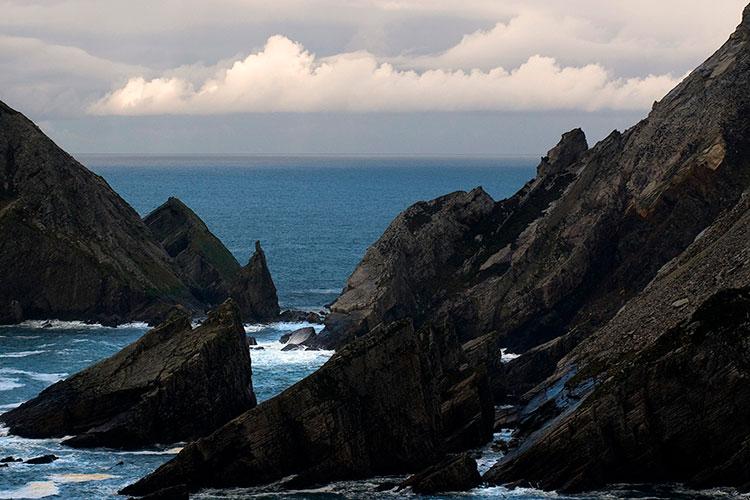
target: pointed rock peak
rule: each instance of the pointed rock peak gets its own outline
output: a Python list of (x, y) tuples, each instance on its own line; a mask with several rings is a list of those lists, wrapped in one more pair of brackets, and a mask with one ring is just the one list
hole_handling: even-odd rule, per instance
[(214, 309), (209, 311), (206, 324), (231, 324), (242, 325), (239, 308), (236, 302), (230, 298)]
[(202, 221), (192, 209), (179, 199), (175, 197), (169, 197), (167, 201), (147, 215), (144, 220), (147, 224), (154, 219), (166, 213), (170, 213), (172, 217), (176, 217), (184, 220), (188, 220), (202, 224)]
[(589, 148), (585, 134), (580, 128), (576, 128), (562, 135), (561, 139), (557, 145), (549, 151), (547, 155), (542, 160), (538, 168), (538, 175), (543, 176), (553, 173), (557, 173), (567, 168), (577, 161)]
[(254, 253), (246, 266), (241, 269), (230, 290), (230, 297), (235, 300), (244, 320), (249, 322), (256, 321), (267, 321), (276, 319), (280, 312), (276, 289), (261, 246), (260, 242), (256, 240)]
[(265, 255), (261, 246), (261, 242), (258, 240), (256, 240), (255, 245), (255, 250), (253, 255), (250, 261), (251, 263), (253, 259), (256, 255), (264, 259), (265, 259)]
[(750, 4), (748, 4), (745, 8), (743, 12), (743, 15), (741, 25), (742, 26), (746, 28), (750, 28)]

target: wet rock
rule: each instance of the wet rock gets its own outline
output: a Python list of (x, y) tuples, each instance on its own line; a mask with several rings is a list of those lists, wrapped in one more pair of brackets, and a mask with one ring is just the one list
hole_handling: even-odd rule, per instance
[(178, 267), (180, 276), (184, 282), (188, 284), (193, 294), (204, 302), (211, 304), (222, 303), (229, 295), (229, 287), (242, 268), (235, 258), (216, 236), (210, 231), (206, 225), (190, 208), (177, 198), (170, 197), (167, 201), (144, 218), (144, 222), (174, 261)]
[(131, 207), (100, 177), (91, 172), (58, 147), (22, 114), (0, 102), (0, 233), (14, 237), (0, 239), (0, 323), (15, 323), (23, 319), (57, 318), (99, 321), (117, 317), (121, 321), (147, 320), (178, 303), (197, 308), (197, 302), (179, 277), (171, 259)]
[(305, 347), (301, 345), (293, 344), (288, 344), (283, 347), (282, 347), (281, 351), (292, 351), (305, 350)]
[(400, 489), (410, 487), (414, 493), (427, 495), (448, 492), (466, 491), (478, 486), (481, 481), (476, 461), (467, 454), (460, 455), (448, 458), (438, 464), (410, 477), (400, 485)]
[(24, 463), (37, 465), (38, 464), (48, 464), (54, 462), (60, 458), (55, 455), (50, 454), (26, 460)]
[(5, 463), (22, 462), (23, 460), (19, 458), (16, 458), (12, 456), (8, 456), (1, 459), (0, 458), (0, 463)]
[(179, 313), (113, 356), (45, 389), (39, 396), (0, 416), (0, 421), (7, 425), (11, 434), (33, 438), (75, 436), (63, 443), (77, 447), (108, 447), (132, 449), (156, 443), (166, 443), (194, 439), (209, 433), (232, 418), (255, 405), (251, 382), (250, 358), (238, 309), (233, 302), (229, 301), (208, 314), (208, 320), (193, 330), (188, 316)]
[(257, 340), (255, 337), (249, 336), (247, 338), (247, 342), (248, 346), (257, 346), (258, 344)]
[(247, 265), (240, 270), (239, 274), (230, 287), (230, 297), (236, 301), (242, 314), (243, 319), (247, 322), (264, 322), (273, 321), (278, 318), (280, 311), (276, 289), (266, 262), (266, 258), (259, 241), (255, 242), (255, 251)]
[(279, 341), (285, 344), (306, 345), (314, 345), (316, 334), (314, 327), (305, 327), (281, 336)]
[(140, 498), (142, 500), (187, 500), (189, 497), (189, 493), (187, 489), (184, 484), (162, 489)]
[[(444, 419), (441, 407), (486, 408), (484, 403), (453, 404), (450, 398), (459, 396), (449, 388), (464, 386), (463, 392), (487, 395), (475, 388), (483, 383), (477, 373), (467, 367), (453, 332), (428, 328), (415, 332), (410, 322), (403, 321), (391, 325), (378, 327), (367, 335), (341, 349), (319, 370), (282, 393), (240, 416), (209, 436), (185, 447), (179, 455), (147, 477), (124, 490), (125, 494), (142, 495), (177, 484), (187, 484), (191, 491), (206, 487), (246, 487), (269, 483), (291, 475), (297, 475), (296, 484), (319, 484), (343, 478), (398, 474), (421, 469), (438, 461), (446, 451), (448, 441), (455, 442), (455, 435), (475, 437), (474, 433), (465, 433)], [(492, 413), (484, 416), (485, 442), (491, 434)], [(477, 417), (468, 415), (463, 421), (474, 421)]]

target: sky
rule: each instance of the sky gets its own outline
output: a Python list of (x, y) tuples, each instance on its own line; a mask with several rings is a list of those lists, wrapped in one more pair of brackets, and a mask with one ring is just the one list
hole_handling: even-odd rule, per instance
[(445, 155), (540, 155), (555, 144), (564, 131), (581, 126), (592, 142), (635, 124), (665, 94), (725, 41), (738, 23), (747, 0), (455, 0), (131, 0), (127, 2), (95, 0), (0, 0), (0, 99), (35, 120), (60, 145), (73, 153), (350, 154)]

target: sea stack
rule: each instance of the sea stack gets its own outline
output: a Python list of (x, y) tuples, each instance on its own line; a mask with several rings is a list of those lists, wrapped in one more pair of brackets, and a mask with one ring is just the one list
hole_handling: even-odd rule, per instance
[(230, 287), (229, 294), (237, 303), (245, 321), (265, 322), (275, 320), (279, 317), (280, 311), (276, 289), (272, 279), (260, 241), (255, 242), (255, 251), (247, 265), (241, 269)]
[(171, 318), (113, 356), (45, 389), (39, 396), (0, 416), (0, 422), (7, 426), (11, 434), (32, 438), (44, 438), (70, 436), (64, 443), (75, 447), (105, 447), (133, 449), (149, 445), (190, 440), (206, 435), (256, 404), (252, 386), (250, 357), (238, 308), (231, 300), (209, 313), (207, 321), (192, 329), (188, 314), (176, 311)]

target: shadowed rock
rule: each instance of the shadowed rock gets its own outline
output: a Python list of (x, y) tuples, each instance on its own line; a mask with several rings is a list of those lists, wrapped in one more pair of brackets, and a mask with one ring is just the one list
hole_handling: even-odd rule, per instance
[(193, 329), (187, 315), (179, 313), (115, 355), (45, 389), (39, 396), (0, 416), (0, 421), (7, 425), (11, 434), (32, 438), (74, 436), (64, 443), (76, 447), (108, 447), (133, 449), (147, 445), (194, 439), (209, 433), (232, 418), (255, 405), (255, 397), (252, 390), (250, 359), (238, 308), (229, 300), (211, 313), (203, 324)]
[(263, 322), (276, 320), (280, 313), (276, 289), (266, 262), (266, 258), (259, 241), (255, 242), (255, 251), (247, 265), (240, 270), (239, 274), (230, 287), (230, 297), (236, 301), (246, 322)]
[(113, 191), (103, 179), (91, 172), (58, 147), (23, 115), (0, 102), (0, 235), (0, 274), (0, 323), (14, 323), (26, 319), (44, 319), (49, 318), (89, 320), (112, 324), (124, 321), (158, 319), (176, 303), (191, 306), (196, 302), (178, 276), (171, 260), (133, 209)]
[(446, 492), (466, 491), (478, 486), (481, 480), (476, 461), (465, 453), (456, 456), (452, 456), (433, 466), (410, 477), (400, 485), (400, 489), (410, 487), (414, 493), (427, 495)]
[(229, 286), (242, 268), (228, 249), (211, 232), (202, 220), (188, 207), (177, 198), (171, 197), (167, 201), (144, 218), (146, 224), (178, 266), (183, 281), (188, 284), (196, 297), (209, 304), (220, 303), (229, 296)]
[[(341, 349), (319, 370), (276, 397), (235, 419), (211, 435), (187, 446), (177, 457), (137, 483), (123, 490), (124, 494), (143, 495), (168, 487), (184, 484), (193, 491), (203, 487), (251, 486), (271, 482), (293, 474), (295, 485), (317, 484), (333, 480), (417, 471), (436, 462), (453, 446), (471, 447), (489, 439), (492, 426), (492, 406), (486, 380), (481, 374), (468, 369), (452, 334), (428, 328), (415, 332), (409, 322), (404, 321), (385, 327), (378, 327), (369, 334)], [(460, 413), (460, 427), (455, 426)]]

